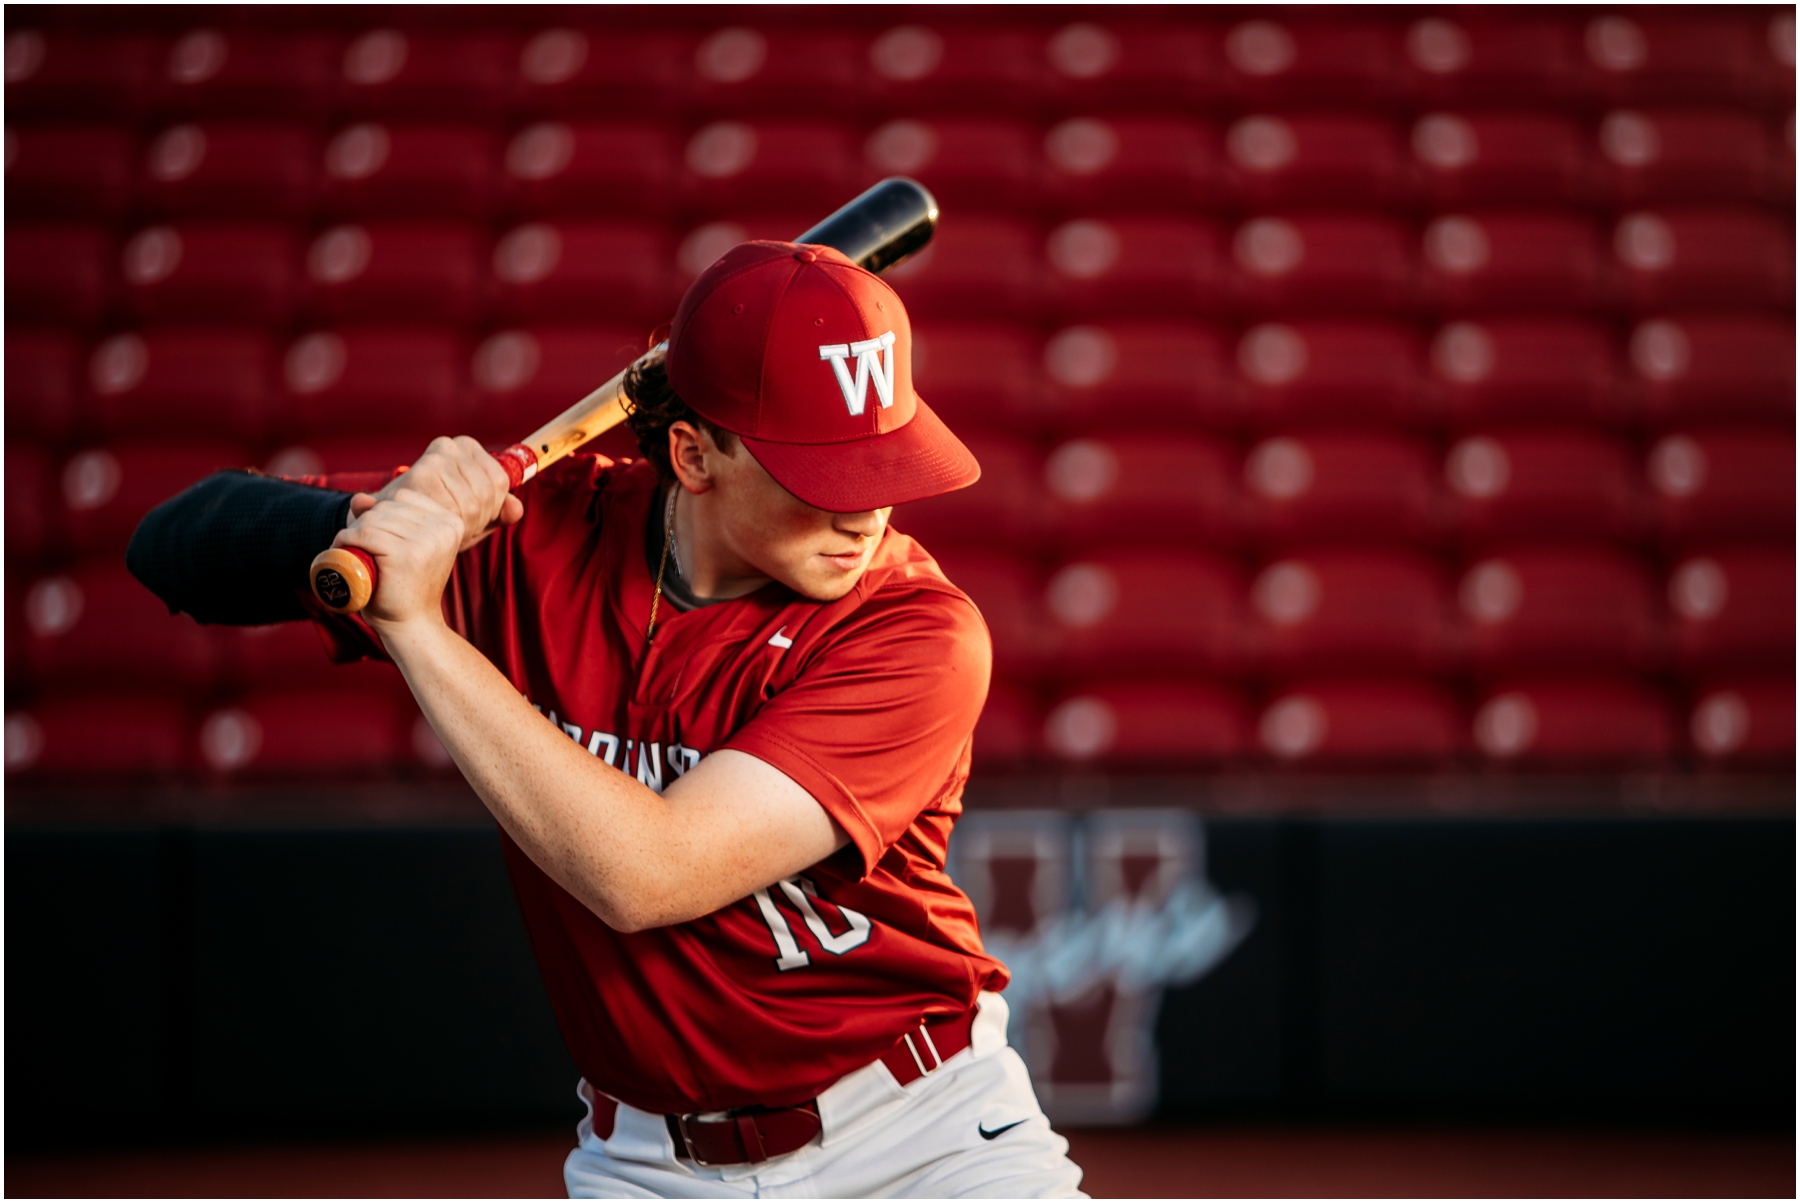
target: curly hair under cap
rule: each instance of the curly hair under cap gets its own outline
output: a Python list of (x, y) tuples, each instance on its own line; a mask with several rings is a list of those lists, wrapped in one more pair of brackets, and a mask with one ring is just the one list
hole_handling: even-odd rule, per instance
[(668, 431), (677, 421), (686, 421), (705, 431), (727, 456), (734, 452), (736, 436), (692, 410), (668, 383), (663, 355), (655, 355), (631, 367), (626, 373), (622, 386), (627, 412), (626, 422), (636, 439), (640, 452), (654, 467), (660, 479), (666, 483), (675, 479), (670, 457)]

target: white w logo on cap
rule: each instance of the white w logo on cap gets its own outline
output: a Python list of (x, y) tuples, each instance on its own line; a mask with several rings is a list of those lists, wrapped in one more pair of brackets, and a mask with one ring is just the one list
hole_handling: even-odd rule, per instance
[[(851, 416), (860, 416), (864, 413), (868, 383), (873, 379), (881, 408), (887, 409), (893, 406), (895, 334), (891, 330), (876, 338), (847, 344), (821, 345), (819, 351), (821, 360), (830, 360), (832, 367)], [(846, 363), (851, 354), (857, 357), (855, 374), (853, 379)]]

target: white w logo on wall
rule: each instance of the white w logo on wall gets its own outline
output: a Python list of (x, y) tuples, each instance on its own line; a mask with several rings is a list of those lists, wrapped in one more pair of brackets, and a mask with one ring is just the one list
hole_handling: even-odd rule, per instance
[(1198, 817), (1181, 810), (1117, 811), (1078, 816), (1041, 810), (967, 814), (959, 821), (951, 846), (955, 879), (977, 906), (985, 947), (1010, 968), (1011, 1043), (1024, 1055), (1045, 1110), (1060, 1123), (1129, 1123), (1154, 1110), (1160, 1089), (1155, 1029), (1164, 987), (1191, 984), (1223, 961), (1249, 934), (1256, 920), (1255, 901), (1241, 895), (1223, 896), (1204, 877), (1204, 832)]
[[(867, 385), (873, 380), (881, 409), (892, 408), (895, 370), (893, 348), (896, 340), (893, 331), (888, 331), (876, 338), (845, 344), (821, 345), (819, 351), (821, 360), (829, 360), (851, 416), (860, 416), (865, 412)], [(851, 356), (857, 357), (854, 378), (849, 370), (848, 361)]]

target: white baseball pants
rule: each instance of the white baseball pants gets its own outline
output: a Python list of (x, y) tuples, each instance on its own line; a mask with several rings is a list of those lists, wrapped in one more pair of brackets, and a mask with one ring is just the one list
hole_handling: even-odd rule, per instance
[[(1078, 1190), (1082, 1171), (1067, 1158), (1068, 1142), (1053, 1132), (1036, 1099), (1022, 1059), (1006, 1044), (1007, 1006), (998, 994), (982, 993), (969, 1048), (945, 1061), (942, 1067), (902, 1088), (879, 1060), (844, 1077), (819, 1095), (822, 1135), (800, 1150), (756, 1164), (705, 1168), (677, 1158), (663, 1117), (619, 1104), (611, 1138), (595, 1138), (590, 1115), (578, 1125), (580, 1143), (565, 1161), (564, 1176), (570, 1198), (1087, 1198)], [(579, 1090), (586, 1102), (590, 1088), (583, 1081)]]

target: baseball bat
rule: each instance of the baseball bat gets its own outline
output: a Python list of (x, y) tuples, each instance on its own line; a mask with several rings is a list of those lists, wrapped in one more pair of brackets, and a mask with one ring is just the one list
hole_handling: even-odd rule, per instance
[[(926, 187), (903, 176), (886, 178), (793, 240), (798, 243), (829, 246), (870, 271), (880, 273), (923, 248), (934, 235), (940, 209)], [(545, 468), (626, 419), (622, 386), (628, 367), (523, 440), (495, 453), (514, 491)], [(376, 588), (377, 574), (374, 558), (360, 548), (332, 548), (320, 553), (311, 564), (310, 578), (314, 594), (325, 607), (337, 613), (355, 613), (366, 607)], [(667, 347), (663, 342), (633, 363), (634, 368)]]

